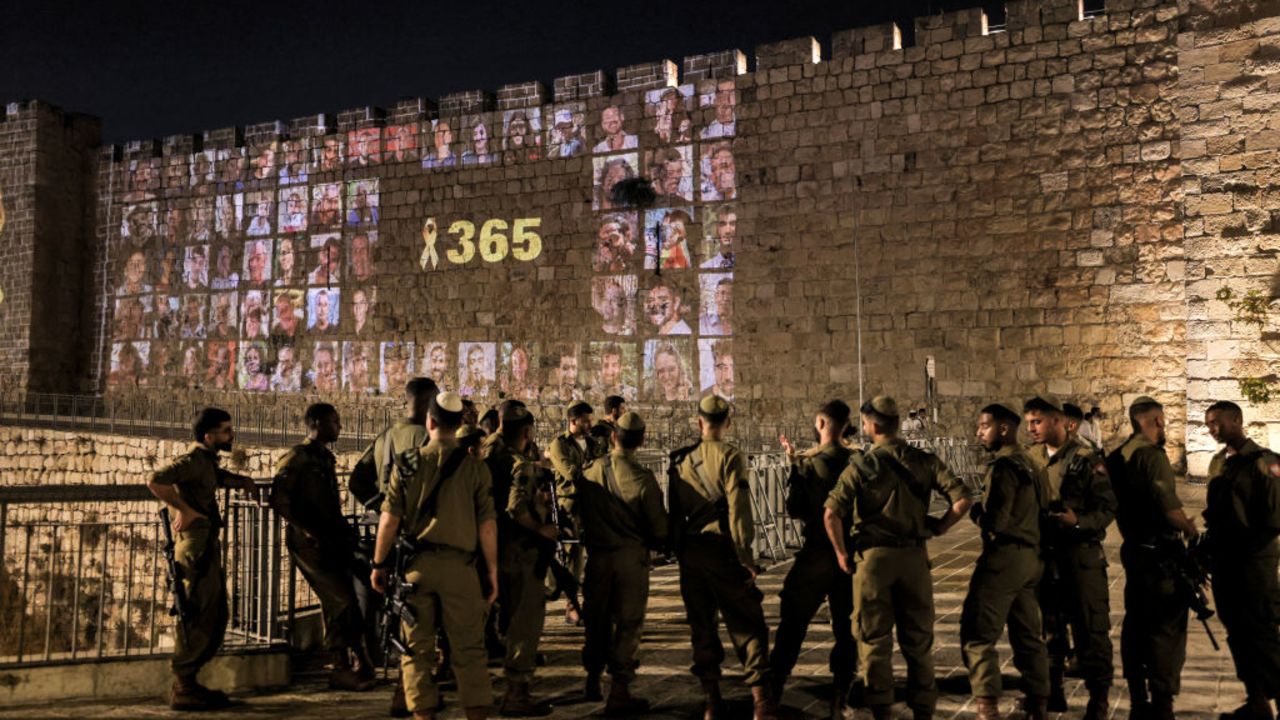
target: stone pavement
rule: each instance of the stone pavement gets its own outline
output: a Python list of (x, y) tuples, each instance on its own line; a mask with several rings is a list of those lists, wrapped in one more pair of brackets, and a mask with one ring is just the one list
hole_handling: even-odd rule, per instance
[[(690, 649), (674, 566), (658, 568), (653, 575), (650, 611), (636, 692), (654, 702), (653, 718), (701, 717), (698, 684), (689, 673)], [(975, 716), (959, 651), (959, 616), (970, 573), (981, 546), (972, 525), (964, 521), (952, 534), (931, 543), (937, 614), (935, 654), (942, 694), (937, 712), (940, 718)], [(203, 718), (329, 718), (347, 720), (386, 717), (389, 687), (365, 694), (330, 692), (319, 678), (303, 677), (286, 691), (243, 697), (244, 704), (225, 712), (201, 714)], [(1201, 626), (1192, 619), (1182, 693), (1176, 707), (1181, 718), (1211, 718), (1238, 705), (1244, 695), (1224, 646), (1222, 652), (1214, 653)], [(552, 717), (556, 720), (592, 717), (599, 705), (575, 702), (583, 674), (579, 665), (580, 629), (565, 626), (559, 603), (548, 606), (548, 633), (543, 645), (549, 664), (540, 670), (535, 688), (540, 695), (562, 700)], [(830, 684), (825, 664), (830, 644), (830, 632), (821, 624), (815, 627), (783, 699), (795, 718), (822, 714)], [(0, 718), (149, 718), (175, 716), (156, 698), (142, 698), (134, 704), (94, 703), (0, 711)], [(1113, 718), (1127, 718), (1128, 708), (1119, 674), (1119, 625), (1122, 614), (1123, 579), (1118, 559), (1118, 534), (1113, 527), (1108, 545), (1111, 559), (1113, 640), (1116, 646), (1117, 686), (1113, 691)], [(735, 717), (750, 718), (749, 694), (733, 661), (726, 663), (725, 690)], [(761, 576), (771, 627), (776, 627), (779, 590), (789, 564), (779, 564)], [(1000, 650), (1006, 669), (1006, 691), (1001, 710), (1012, 714), (1018, 693), (1007, 644)], [(1083, 711), (1087, 694), (1079, 680), (1067, 681), (1071, 711), (1063, 716), (1078, 717)], [(1183, 486), (1179, 492), (1197, 514), (1203, 505), (1203, 486)], [(1215, 618), (1211, 623), (1220, 642), (1225, 640), (1225, 632)], [(442, 718), (462, 716), (452, 703)], [(899, 658), (896, 673), (900, 681), (906, 676)], [(910, 714), (901, 703), (896, 708), (904, 718)], [(724, 639), (730, 658), (733, 649)]]

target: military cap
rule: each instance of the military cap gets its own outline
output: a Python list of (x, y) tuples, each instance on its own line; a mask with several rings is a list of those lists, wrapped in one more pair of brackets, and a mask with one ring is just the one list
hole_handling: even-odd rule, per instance
[(1041, 392), (1030, 398), (1024, 403), (1022, 408), (1023, 412), (1035, 410), (1042, 410), (1047, 408), (1055, 412), (1062, 413), (1064, 410), (1063, 404), (1057, 396), (1048, 392)]
[(621, 416), (616, 423), (617, 426), (620, 430), (629, 432), (644, 430), (646, 424), (638, 413), (629, 411)]
[(730, 405), (725, 399), (717, 395), (712, 394), (704, 398), (699, 402), (698, 409), (701, 415), (713, 417), (727, 415), (730, 410)]
[(464, 441), (474, 437), (481, 436), (484, 434), (483, 430), (477, 426), (473, 425), (463, 425), (456, 431), (456, 436), (459, 441)]
[(899, 417), (899, 410), (896, 402), (892, 397), (885, 395), (877, 395), (870, 402), (871, 408), (879, 415), (890, 418), (895, 418)]
[(464, 408), (462, 397), (455, 392), (447, 391), (437, 395), (435, 399), (435, 404), (443, 411), (451, 413), (461, 413)]
[(1130, 405), (1130, 409), (1136, 406), (1145, 405), (1151, 405), (1162, 406), (1160, 402), (1149, 396), (1143, 395), (1134, 399)]
[(512, 404), (504, 408), (500, 420), (502, 424), (518, 423), (523, 421), (531, 414), (525, 406)]

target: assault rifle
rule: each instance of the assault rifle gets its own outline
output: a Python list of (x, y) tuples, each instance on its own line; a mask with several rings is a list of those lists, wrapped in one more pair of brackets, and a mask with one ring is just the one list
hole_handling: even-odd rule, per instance
[(164, 543), (160, 549), (166, 563), (168, 580), (172, 593), (173, 601), (169, 609), (169, 615), (177, 618), (177, 625), (179, 632), (185, 633), (185, 623), (189, 620), (191, 613), (190, 603), (183, 582), (183, 574), (181, 566), (176, 562), (175, 543), (171, 522), (171, 518), (168, 507), (164, 506), (160, 509), (159, 514), (164, 535)]
[(1168, 537), (1156, 539), (1152, 544), (1141, 546), (1155, 552), (1158, 556), (1159, 565), (1173, 580), (1175, 591), (1201, 623), (1215, 651), (1219, 651), (1220, 647), (1213, 633), (1208, 621), (1215, 613), (1210, 607), (1207, 595), (1203, 587), (1209, 581), (1209, 574), (1206, 568), (1198, 559), (1204, 555), (1199, 548), (1200, 538), (1193, 539), (1189, 548), (1180, 538)]
[(561, 519), (555, 480), (551, 472), (543, 468), (539, 468), (539, 483), (549, 486), (551, 496), (550, 509), (553, 524), (557, 527), (557, 538), (553, 541), (536, 534), (540, 549), (540, 559), (547, 564), (554, 581), (554, 588), (550, 599), (555, 600), (563, 595), (573, 610), (581, 616), (582, 610), (578, 597), (580, 585), (575, 575), (566, 566), (568, 551)]
[(413, 545), (402, 536), (398, 536), (392, 554), (384, 598), (378, 613), (378, 623), (377, 627), (379, 642), (384, 658), (390, 658), (393, 651), (401, 656), (413, 656), (412, 652), (400, 634), (401, 623), (411, 629), (415, 627), (417, 622), (417, 613), (408, 601), (408, 597), (416, 590), (416, 585), (405, 580), (406, 570), (414, 552)]

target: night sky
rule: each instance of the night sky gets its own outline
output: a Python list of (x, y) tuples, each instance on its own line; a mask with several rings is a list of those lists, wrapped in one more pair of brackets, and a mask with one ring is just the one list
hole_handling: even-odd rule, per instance
[[(0, 23), (0, 102), (35, 99), (104, 118), (104, 141), (118, 142), (296, 117), (369, 105), (386, 107), (403, 97), (437, 97), (460, 90), (485, 89), (535, 79), (550, 87), (554, 77), (669, 58), (679, 63), (684, 56), (738, 47), (750, 56), (757, 44), (807, 35), (816, 35), (828, 55), (831, 31), (897, 19), (906, 35), (913, 16), (983, 4), (980, 0), (702, 1), (647, 3), (530, 3), (463, 0), (449, 3), (389, 0), (286, 2), (278, 0), (154, 2), (38, 0), (3, 13)], [(996, 3), (987, 11), (995, 23), (1003, 3)], [(18, 7), (16, 0), (7, 0), (0, 7)]]

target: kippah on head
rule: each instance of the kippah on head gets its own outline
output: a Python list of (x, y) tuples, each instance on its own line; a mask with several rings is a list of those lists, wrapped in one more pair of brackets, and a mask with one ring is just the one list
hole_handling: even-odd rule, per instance
[(724, 398), (713, 394), (704, 398), (699, 402), (698, 409), (698, 414), (712, 422), (719, 422), (726, 418), (730, 412), (730, 405)]
[(518, 404), (512, 403), (500, 408), (500, 422), (505, 426), (511, 424), (518, 424), (523, 422), (532, 415), (523, 404)]
[(567, 410), (568, 419), (576, 419), (588, 415), (593, 414), (593, 409), (587, 402), (580, 400), (571, 404)]
[(1063, 412), (1068, 418), (1079, 421), (1083, 420), (1084, 416), (1083, 410), (1079, 406), (1072, 403), (1063, 403)]
[(1162, 408), (1161, 403), (1149, 396), (1144, 395), (1136, 398), (1130, 405), (1130, 412), (1140, 411), (1144, 411), (1152, 407), (1157, 408)]
[(437, 395), (434, 402), (435, 406), (444, 412), (457, 413), (461, 413), (464, 408), (463, 398), (455, 392), (451, 391), (446, 391)]
[(629, 411), (621, 416), (616, 423), (619, 429), (626, 431), (638, 431), (645, 429), (645, 424), (641, 416), (637, 412)]
[(1024, 413), (1035, 411), (1053, 413), (1063, 413), (1063, 407), (1061, 401), (1054, 395), (1050, 393), (1040, 393), (1026, 401), (1023, 405), (1022, 409)]
[(1016, 426), (1020, 424), (1021, 420), (1020, 414), (1012, 408), (1017, 406), (1015, 403), (997, 402), (985, 406), (980, 412), (980, 414), (988, 414), (995, 418), (998, 422), (1008, 422)]

